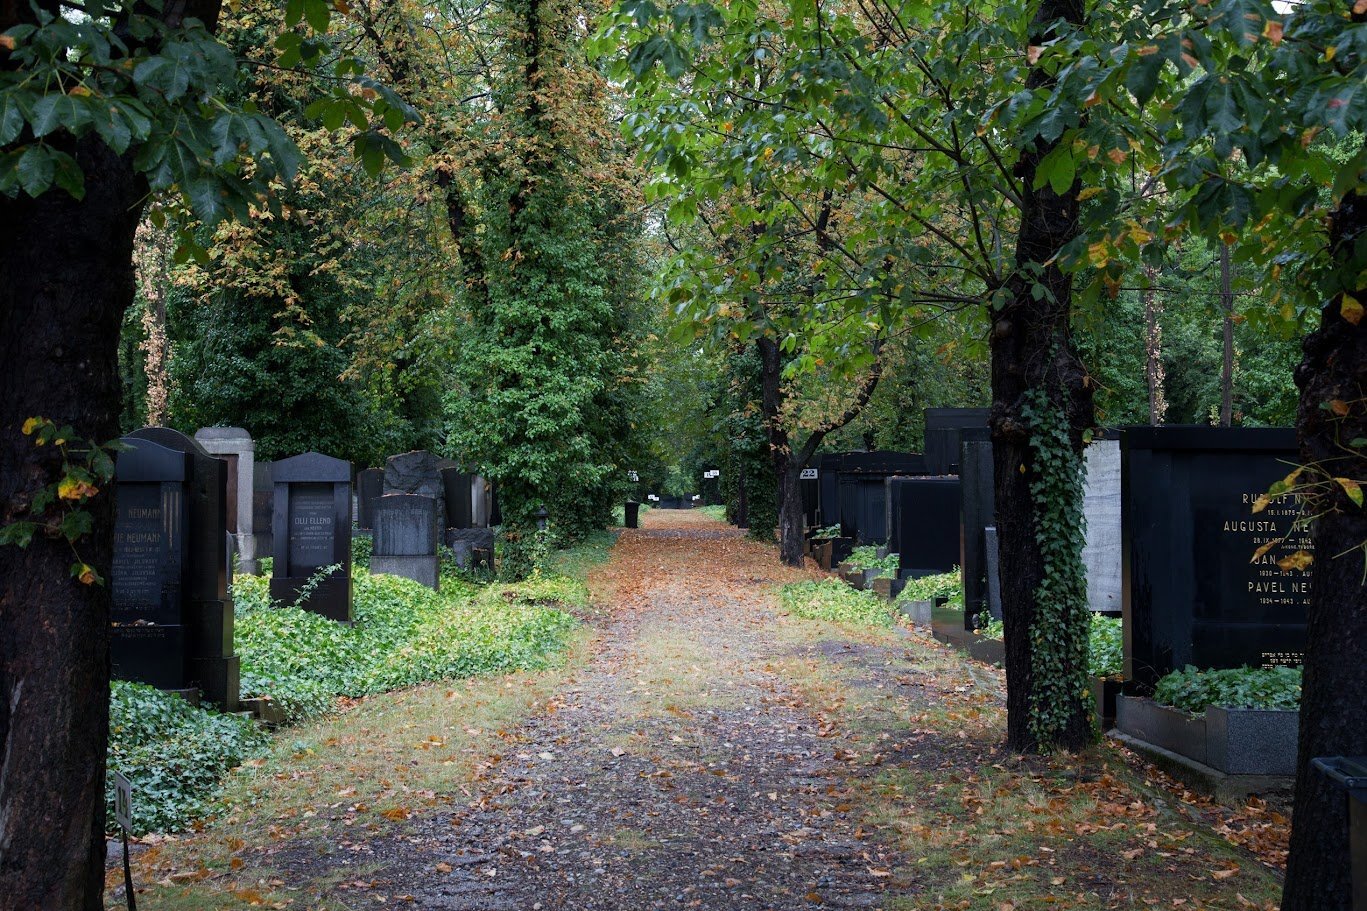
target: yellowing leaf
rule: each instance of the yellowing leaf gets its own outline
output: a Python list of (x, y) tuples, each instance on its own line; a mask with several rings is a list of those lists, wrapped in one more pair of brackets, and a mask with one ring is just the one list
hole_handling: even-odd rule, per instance
[(14, 38), (8, 35), (0, 34), (0, 47), (10, 51), (14, 50), (16, 46)]
[(1031, 66), (1037, 63), (1042, 53), (1043, 48), (1040, 46), (1032, 45), (1028, 47), (1027, 54), (1027, 61)]
[(1261, 545), (1256, 551), (1251, 558), (1250, 563), (1256, 563), (1264, 556), (1281, 542), (1280, 538)]
[(1364, 495), (1359, 482), (1353, 479), (1344, 477), (1337, 477), (1333, 480), (1342, 487), (1346, 494), (1358, 507), (1362, 507), (1364, 502)]
[(1348, 415), (1350, 409), (1347, 403), (1339, 399), (1333, 399), (1328, 404), (1329, 409), (1337, 416), (1343, 417)]
[(1270, 499), (1267, 494), (1261, 494), (1256, 499), (1251, 511), (1255, 514), (1262, 512), (1270, 503)]
[(1093, 186), (1085, 188), (1079, 192), (1078, 197), (1079, 201), (1086, 201), (1094, 197), (1102, 192), (1102, 188)]
[(22, 426), (22, 433), (25, 435), (31, 435), (37, 428), (42, 421), (42, 418), (31, 417), (26, 420)]
[(1341, 297), (1340, 312), (1345, 320), (1355, 326), (1359, 324), (1364, 314), (1364, 308), (1361, 302), (1349, 294), (1345, 293)]
[(1284, 29), (1282, 22), (1272, 20), (1268, 20), (1265, 25), (1263, 36), (1269, 39), (1274, 46), (1279, 45), (1283, 39)]
[(1300, 570), (1304, 570), (1310, 567), (1313, 563), (1313, 555), (1306, 551), (1299, 550), (1294, 553), (1277, 561), (1277, 565), (1282, 571)]
[(1109, 159), (1116, 164), (1120, 164), (1127, 160), (1128, 154), (1125, 150), (1118, 148), (1112, 148), (1107, 154)]

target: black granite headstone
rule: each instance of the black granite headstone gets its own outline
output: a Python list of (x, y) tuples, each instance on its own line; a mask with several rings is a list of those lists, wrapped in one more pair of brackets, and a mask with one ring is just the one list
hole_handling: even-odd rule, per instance
[(383, 489), (383, 495), (400, 494), (410, 494), (430, 497), (438, 501), (438, 527), (444, 529), (446, 525), (445, 506), (445, 486), (441, 474), (442, 460), (429, 452), (420, 450), (389, 457), (386, 461)]
[(186, 537), (188, 527), (190, 456), (145, 440), (128, 440), (129, 449), (116, 454), (114, 547), (111, 571), (111, 644), (112, 674), (117, 679), (137, 681), (164, 689), (185, 689), (190, 684), (183, 623), (185, 578), (189, 566)]
[(938, 475), (958, 474), (960, 470), (959, 460), (961, 455), (960, 444), (964, 430), (971, 428), (987, 428), (990, 411), (985, 408), (929, 408), (924, 411), (925, 427), (925, 454), (928, 473)]
[(815, 464), (800, 471), (799, 488), (804, 518), (804, 528), (816, 528), (819, 518), (820, 490), (820, 468)]
[(186, 570), (181, 613), (189, 684), (202, 690), (206, 699), (229, 711), (237, 708), (240, 672), (239, 660), (233, 653), (233, 604), (229, 595), (229, 558), (225, 537), (228, 510), (227, 491), (228, 465), (190, 437), (167, 427), (145, 427), (129, 435), (123, 441), (145, 440), (189, 456), (185, 544)]
[(473, 476), (457, 467), (446, 467), (439, 470), (442, 479), (446, 521), (446, 528), (467, 529), (473, 527), (473, 517), (472, 513), (473, 499), (472, 488)]
[(987, 428), (965, 429), (962, 436), (960, 465), (961, 497), (961, 523), (960, 562), (964, 590), (966, 623), (972, 623), (972, 619), (988, 607), (988, 573), (985, 544), (985, 530), (994, 523), (995, 505), (992, 446)]
[(373, 530), (374, 500), (383, 494), (384, 469), (368, 468), (357, 473), (356, 480), (357, 512), (357, 527), (364, 530)]
[(253, 529), (257, 539), (256, 554), (260, 557), (273, 554), (273, 516), (274, 490), (270, 462), (256, 462), (254, 466), (253, 485)]
[(819, 455), (816, 463), (819, 470), (818, 482), (817, 517), (814, 524), (823, 528), (840, 523), (839, 483), (839, 471), (843, 454), (831, 453)]
[(272, 599), (293, 605), (310, 578), (328, 566), (339, 566), (322, 579), (300, 606), (335, 621), (350, 622), (352, 613), (351, 514), (351, 463), (317, 453), (308, 453), (273, 462), (272, 471), (275, 488), (273, 519), (274, 535), (274, 562), (270, 588)]
[(896, 487), (899, 501), (897, 508), (899, 531), (899, 577), (912, 578), (951, 571), (959, 560), (960, 488), (959, 477), (936, 477), (902, 478)]
[[(1282, 497), (1257, 514), (1253, 511), (1258, 498), (1300, 461), (1294, 430), (1277, 428), (1169, 427), (1127, 427), (1122, 434), (1122, 508), (1125, 674), (1129, 691), (1146, 694), (1161, 675), (1188, 665), (1213, 668), (1300, 663), (1304, 651), (1311, 578), (1309, 570), (1278, 568), (1277, 561), (1311, 547), (1308, 533), (1291, 529), (1299, 508), (1293, 497)], [(1260, 545), (1287, 538), (1255, 560)]]
[(838, 476), (839, 518), (843, 536), (853, 538), (857, 545), (885, 544), (887, 529), (886, 478), (896, 475), (923, 475), (925, 471), (925, 458), (918, 454), (887, 452), (854, 452), (841, 454)]

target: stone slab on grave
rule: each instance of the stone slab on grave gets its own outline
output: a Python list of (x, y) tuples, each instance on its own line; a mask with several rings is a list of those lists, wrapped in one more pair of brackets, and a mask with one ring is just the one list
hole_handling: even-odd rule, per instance
[(899, 574), (907, 579), (951, 571), (957, 565), (960, 554), (960, 481), (957, 476), (902, 478), (896, 488), (899, 502), (896, 508), (899, 544)]
[(428, 451), (420, 450), (388, 457), (386, 461), (382, 495), (405, 494), (425, 496), (437, 500), (437, 521), (439, 530), (447, 527), (446, 508), (446, 489), (441, 472), (443, 465), (450, 460), (443, 460)]
[(961, 439), (960, 474), (961, 514), (960, 566), (965, 599), (965, 615), (970, 618), (990, 609), (986, 557), (986, 529), (994, 524), (995, 508), (993, 453), (988, 428), (971, 428), (963, 431)]
[(383, 494), (384, 469), (368, 468), (357, 472), (355, 483), (357, 502), (357, 528), (368, 531), (373, 529), (374, 500)]
[[(273, 522), (274, 556), (270, 587), (272, 598), (288, 605), (298, 602), (307, 585), (313, 589), (299, 606), (338, 622), (350, 622), (352, 615), (351, 508), (351, 462), (317, 453), (307, 453), (273, 462), (274, 498)], [(337, 567), (313, 584), (312, 579), (327, 567)]]
[(1085, 521), (1085, 540), (1082, 557), (1085, 566), (1089, 607), (1091, 611), (1118, 614), (1122, 611), (1122, 554), (1121, 455), (1119, 439), (1095, 439), (1084, 450), (1085, 465), (1083, 513)]

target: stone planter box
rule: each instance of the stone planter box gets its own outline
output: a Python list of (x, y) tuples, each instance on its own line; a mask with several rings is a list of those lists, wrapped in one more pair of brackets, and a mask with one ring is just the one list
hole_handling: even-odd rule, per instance
[(1234, 709), (1210, 706), (1202, 716), (1191, 716), (1174, 708), (1159, 705), (1146, 698), (1122, 696), (1117, 699), (1116, 727), (1123, 734), (1195, 761), (1227, 775), (1293, 776), (1296, 770), (1299, 712), (1280, 710)]
[(980, 662), (1004, 668), (1004, 640), (986, 638), (976, 634), (971, 634), (968, 643), (968, 652), (971, 657)]
[(932, 619), (933, 603), (928, 600), (907, 600), (899, 603), (898, 607), (901, 613), (916, 627), (928, 628), (932, 627)]
[(1123, 690), (1123, 680), (1112, 677), (1092, 677), (1092, 689), (1098, 726), (1103, 733), (1114, 727), (1116, 722), (1117, 700)]
[(892, 585), (894, 581), (891, 577), (875, 577), (870, 582), (869, 586), (872, 591), (881, 598), (885, 600), (892, 600), (893, 596), (892, 591)]
[(931, 626), (934, 637), (942, 642), (966, 649), (972, 635), (965, 628), (964, 612), (962, 608), (945, 603), (933, 605), (932, 610)]
[(811, 549), (811, 554), (820, 568), (826, 571), (830, 571), (831, 567), (831, 544), (830, 539), (817, 539), (812, 542)]

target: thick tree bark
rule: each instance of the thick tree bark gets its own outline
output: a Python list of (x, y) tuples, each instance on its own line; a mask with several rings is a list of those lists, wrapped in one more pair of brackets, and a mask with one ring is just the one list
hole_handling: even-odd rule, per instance
[[(1081, 454), (1083, 431), (1094, 423), (1093, 397), (1084, 370), (1075, 353), (1070, 333), (1071, 277), (1054, 265), (1057, 254), (1078, 232), (1078, 183), (1060, 196), (1048, 186), (1032, 189), (1038, 164), (1055, 146), (1042, 140), (1024, 151), (1017, 168), (1023, 192), (1015, 271), (1007, 284), (1007, 302), (994, 316), (991, 338), (993, 404), (991, 416), (995, 488), (1008, 692), (1008, 747), (1027, 752), (1053, 747), (1080, 748), (1090, 740), (1090, 718), (1080, 698), (1056, 743), (1038, 743), (1030, 726), (1032, 690), (1035, 686), (1030, 633), (1037, 611), (1036, 592), (1041, 583), (1045, 561), (1036, 537), (1036, 511), (1029, 486), (1035, 474), (1030, 446), (1030, 431), (1022, 411), (1027, 393), (1042, 388), (1067, 417), (1074, 451)], [(1031, 44), (1039, 44), (1045, 26), (1060, 19), (1079, 25), (1085, 16), (1081, 0), (1042, 0), (1032, 23)], [(1036, 67), (1026, 82), (1032, 88), (1046, 84), (1049, 77)], [(1068, 637), (1087, 637), (1086, 628), (1060, 631)], [(1034, 284), (1043, 286), (1044, 293), (1036, 298)]]
[[(108, 726), (110, 593), (106, 586), (84, 586), (69, 576), (74, 554), (64, 540), (36, 536), (27, 549), (0, 548), (0, 860), (0, 909), (100, 909), (104, 867), (104, 773)], [(120, 395), (117, 350), (121, 320), (134, 295), (133, 241), (146, 189), (129, 164), (95, 141), (83, 141), (75, 151), (86, 178), (87, 196), (80, 203), (58, 190), (33, 198), (0, 199), (0, 460), (0, 524), (29, 516), (20, 512), (41, 487), (56, 480), (59, 458), (51, 448), (38, 448), (19, 430), (27, 417), (42, 416), (73, 427), (79, 435), (104, 442), (117, 436)], [(82, 558), (108, 576), (112, 549), (112, 494), (107, 489), (93, 500), (94, 533), (79, 544)]]
[[(1306, 465), (1322, 470), (1324, 485), (1308, 504), (1316, 519), (1311, 530), (1315, 554), (1300, 716), (1299, 751), (1290, 853), (1282, 903), (1282, 911), (1349, 911), (1352, 904), (1348, 846), (1347, 796), (1308, 764), (1315, 756), (1367, 756), (1367, 592), (1363, 585), (1367, 515), (1332, 478), (1347, 478), (1367, 485), (1367, 453), (1352, 441), (1367, 438), (1367, 320), (1352, 324), (1341, 315), (1341, 294), (1323, 308), (1320, 326), (1303, 340), (1304, 357), (1294, 377), (1301, 392), (1297, 420), (1302, 459)], [(1353, 249), (1367, 229), (1367, 195), (1353, 194), (1344, 199), (1332, 219), (1330, 245), (1335, 260), (1346, 264), (1354, 259)], [(1367, 301), (1367, 287), (1359, 286), (1353, 296)]]
[(1222, 356), (1220, 426), (1231, 427), (1233, 414), (1233, 379), (1234, 365), (1232, 268), (1229, 244), (1221, 243), (1219, 254), (1220, 276), (1220, 303), (1222, 315), (1223, 350)]

